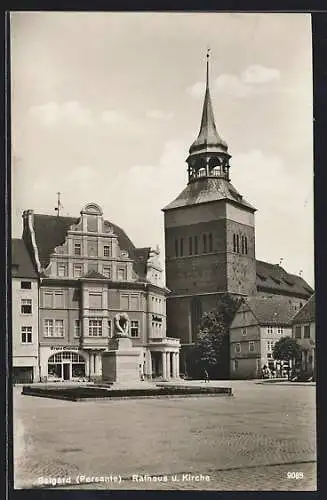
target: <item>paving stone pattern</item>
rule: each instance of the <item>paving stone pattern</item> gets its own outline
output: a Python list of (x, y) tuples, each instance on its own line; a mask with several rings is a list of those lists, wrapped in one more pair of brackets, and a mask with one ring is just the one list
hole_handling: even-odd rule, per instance
[[(14, 436), (15, 488), (48, 487), (41, 481), (53, 478), (70, 478), (70, 483), (66, 487), (72, 489), (167, 489), (246, 490), (316, 490), (315, 386), (281, 386), (273, 383), (267, 386), (249, 381), (232, 381), (235, 396), (223, 398), (197, 398), (106, 401), (86, 402), (71, 402), (20, 395), (19, 387), (14, 388)], [(186, 473), (208, 475), (211, 481), (147, 482), (130, 481), (133, 474), (164, 475), (182, 475)], [(79, 476), (102, 478), (113, 474), (120, 475), (123, 479), (121, 483), (103, 483), (92, 480), (92, 484), (74, 484)], [(303, 472), (303, 479), (287, 479), (287, 472)]]

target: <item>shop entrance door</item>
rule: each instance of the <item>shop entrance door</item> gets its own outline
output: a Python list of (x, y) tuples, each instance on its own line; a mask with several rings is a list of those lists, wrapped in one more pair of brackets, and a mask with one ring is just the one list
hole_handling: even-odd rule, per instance
[(66, 380), (70, 380), (70, 363), (64, 363), (63, 366), (63, 379)]

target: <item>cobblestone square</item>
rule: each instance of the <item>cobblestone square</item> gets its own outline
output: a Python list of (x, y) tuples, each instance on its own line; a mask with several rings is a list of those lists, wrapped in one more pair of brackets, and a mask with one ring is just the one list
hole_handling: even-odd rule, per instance
[[(72, 402), (26, 396), (21, 395), (21, 387), (14, 387), (14, 434), (15, 488), (48, 487), (79, 489), (178, 489), (221, 490), (316, 490), (316, 478), (315, 387), (311, 385), (282, 384), (259, 384), (254, 381), (217, 382), (233, 386), (234, 397), (203, 397), (84, 402)], [(121, 477), (116, 483), (114, 476)]]

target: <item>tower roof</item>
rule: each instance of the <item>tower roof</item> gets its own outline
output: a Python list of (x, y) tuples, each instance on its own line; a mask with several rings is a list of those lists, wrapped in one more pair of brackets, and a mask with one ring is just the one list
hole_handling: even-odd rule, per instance
[(227, 152), (227, 144), (219, 135), (217, 131), (215, 121), (209, 86), (209, 49), (207, 53), (206, 76), (206, 86), (201, 123), (200, 130), (197, 138), (190, 147), (189, 154), (210, 151), (220, 151)]

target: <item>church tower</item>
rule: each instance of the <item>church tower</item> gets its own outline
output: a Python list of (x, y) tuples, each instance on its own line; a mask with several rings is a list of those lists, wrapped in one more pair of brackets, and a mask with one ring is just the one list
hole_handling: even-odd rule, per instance
[(254, 213), (256, 209), (246, 201), (230, 182), (230, 156), (227, 144), (217, 132), (209, 87), (209, 51), (207, 52), (206, 85), (200, 130), (197, 138), (190, 147), (187, 160), (188, 182), (185, 188), (174, 201), (164, 208), (166, 271), (167, 287), (172, 291), (167, 301), (168, 335), (181, 338), (183, 344), (189, 344), (195, 341), (196, 328), (203, 313), (215, 308), (219, 294), (226, 293), (245, 296), (256, 294), (255, 232)]

